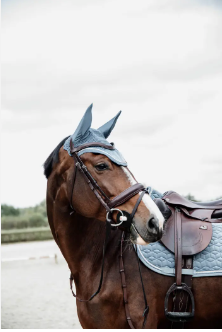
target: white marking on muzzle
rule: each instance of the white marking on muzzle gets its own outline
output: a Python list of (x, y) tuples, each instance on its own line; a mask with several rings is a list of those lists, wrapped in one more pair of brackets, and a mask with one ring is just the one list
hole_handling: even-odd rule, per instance
[(145, 245), (149, 244), (149, 242), (145, 242), (141, 237), (139, 234), (136, 240), (136, 244), (141, 245)]
[[(164, 219), (163, 215), (162, 214), (157, 206), (149, 195), (145, 194), (142, 199), (143, 202), (147, 208), (150, 212), (150, 214), (154, 216), (158, 219), (159, 223), (159, 229), (163, 229)], [(131, 185), (133, 185), (137, 183), (126, 167), (122, 166), (121, 166), (129, 181)], [(142, 192), (138, 193), (141, 194)]]
[(151, 214), (157, 218), (159, 222), (159, 228), (163, 230), (164, 218), (162, 214), (159, 209), (155, 203), (149, 195), (144, 195), (142, 200), (144, 204), (145, 204), (147, 208), (150, 211), (150, 215)]

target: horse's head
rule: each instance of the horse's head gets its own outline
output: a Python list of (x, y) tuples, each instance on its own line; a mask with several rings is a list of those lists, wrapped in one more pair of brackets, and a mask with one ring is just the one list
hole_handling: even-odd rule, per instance
[(74, 134), (65, 142), (64, 149), (74, 156), (74, 162), (77, 167), (71, 167), (68, 178), (70, 202), (74, 209), (81, 215), (90, 218), (95, 218), (99, 220), (104, 221), (111, 218), (113, 224), (118, 224), (127, 218), (132, 219), (129, 227), (130, 231), (130, 238), (133, 243), (141, 244), (145, 244), (159, 240), (162, 236), (164, 219), (159, 209), (143, 188), (138, 186), (134, 177), (128, 169), (127, 164), (122, 156), (106, 139), (109, 135), (114, 127), (120, 112), (111, 120), (97, 130), (91, 128), (92, 114), (92, 104), (87, 110)]

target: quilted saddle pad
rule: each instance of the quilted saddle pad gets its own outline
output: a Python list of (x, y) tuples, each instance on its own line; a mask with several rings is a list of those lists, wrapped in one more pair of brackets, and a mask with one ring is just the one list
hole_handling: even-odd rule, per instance
[[(213, 233), (211, 241), (206, 249), (199, 253), (194, 255), (193, 264), (193, 270), (182, 269), (182, 274), (190, 274), (194, 277), (218, 276), (222, 276), (222, 223), (216, 223), (212, 224), (213, 228)], [(174, 254), (169, 251), (164, 245), (159, 242), (154, 242), (156, 243), (151, 243), (145, 246), (137, 245), (137, 252), (140, 259), (148, 268), (160, 274), (171, 276), (175, 276), (175, 263)]]

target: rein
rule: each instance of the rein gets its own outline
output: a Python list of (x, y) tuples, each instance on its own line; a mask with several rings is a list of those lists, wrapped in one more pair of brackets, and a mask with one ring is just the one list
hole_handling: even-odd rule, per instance
[[(99, 146), (111, 150), (115, 150), (114, 145), (110, 146), (100, 143), (87, 143), (75, 148), (71, 139), (70, 142), (70, 152), (74, 159), (75, 163), (70, 203), (71, 211), (70, 215), (75, 212), (72, 202), (73, 199), (75, 182), (78, 170), (82, 173), (88, 185), (107, 212), (106, 219), (106, 233), (103, 248), (103, 252), (101, 270), (100, 280), (97, 291), (90, 296), (89, 299), (82, 299), (76, 296), (73, 290), (72, 285), (74, 279), (71, 272), (70, 277), (70, 288), (74, 297), (81, 302), (90, 302), (100, 291), (102, 286), (105, 256), (107, 246), (111, 231), (111, 227), (122, 227), (126, 230), (128, 230), (132, 224), (133, 218), (144, 195), (147, 191), (141, 183), (137, 183), (128, 188), (111, 200), (109, 198), (99, 186), (96, 181), (90, 173), (78, 154), (80, 150), (90, 147), (97, 147)], [(120, 249), (120, 269), (123, 292), (125, 309), (128, 325), (129, 323), (130, 328), (134, 328), (134, 327), (131, 321), (128, 305), (124, 267), (123, 260), (123, 251), (124, 231), (122, 234)], [(135, 205), (131, 214), (125, 211), (117, 209), (116, 207), (124, 203), (141, 191), (142, 191)], [(142, 277), (138, 255), (137, 256), (140, 276), (145, 304), (143, 328), (145, 327), (146, 322), (149, 309), (146, 298)], [(117, 211), (119, 212), (117, 216), (118, 223), (113, 222), (112, 211)]]
[[(125, 273), (123, 258), (123, 252), (124, 232), (122, 233), (120, 249), (120, 254), (119, 256), (120, 260), (119, 265), (120, 269), (119, 271), (121, 275), (121, 280), (123, 292), (123, 297), (125, 309), (126, 317), (128, 323), (131, 329), (135, 329), (135, 328), (132, 322), (128, 305), (127, 289)], [(147, 318), (149, 311), (149, 305), (148, 307), (146, 296), (143, 282), (142, 275), (141, 271), (139, 258), (137, 253), (137, 249), (135, 249), (137, 257), (138, 263), (139, 272), (140, 276), (143, 293), (145, 306), (144, 313), (143, 312), (144, 319), (142, 327), (144, 330), (147, 319)]]

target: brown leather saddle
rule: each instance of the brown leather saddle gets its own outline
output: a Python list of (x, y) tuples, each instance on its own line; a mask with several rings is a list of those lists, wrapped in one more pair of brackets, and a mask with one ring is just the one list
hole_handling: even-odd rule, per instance
[[(195, 311), (194, 297), (191, 290), (192, 282), (192, 275), (191, 271), (193, 266), (193, 256), (206, 248), (210, 243), (212, 236), (212, 223), (222, 223), (222, 199), (210, 202), (202, 203), (190, 201), (173, 191), (168, 191), (162, 198), (162, 202), (155, 200), (156, 203), (160, 208), (163, 202), (167, 205), (162, 209), (169, 219), (166, 221), (164, 234), (161, 241), (169, 250), (175, 254), (175, 283), (171, 286), (166, 295), (165, 302), (165, 315), (170, 321), (182, 323), (188, 321), (193, 318)], [(174, 311), (168, 311), (170, 294), (174, 293)], [(190, 311), (186, 311), (190, 305)], [(182, 292), (184, 296), (180, 296)], [(191, 302), (188, 306), (188, 301)]]

